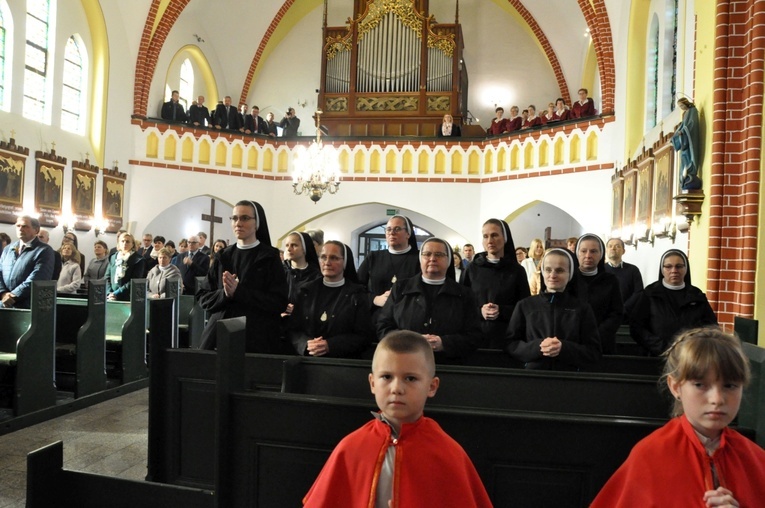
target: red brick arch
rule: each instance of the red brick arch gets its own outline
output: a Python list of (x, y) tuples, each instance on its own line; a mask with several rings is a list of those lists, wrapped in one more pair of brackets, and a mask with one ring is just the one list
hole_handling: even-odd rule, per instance
[(613, 48), (613, 42), (608, 15), (605, 4), (605, 0), (578, 0), (581, 9), (590, 32), (595, 49), (601, 84), (601, 101), (602, 113), (613, 113), (615, 97), (615, 68)]

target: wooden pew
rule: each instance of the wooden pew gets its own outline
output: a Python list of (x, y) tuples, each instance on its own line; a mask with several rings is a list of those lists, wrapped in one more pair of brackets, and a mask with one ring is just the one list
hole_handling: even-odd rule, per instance
[[(628, 355), (603, 355), (598, 363), (582, 367), (581, 371), (605, 373), (615, 373), (645, 375), (660, 375), (663, 367), (663, 360), (659, 358)], [(500, 350), (492, 349), (477, 349), (465, 361), (464, 365), (469, 366), (524, 369), (523, 362), (512, 359), (509, 355)]]
[(106, 307), (106, 339), (107, 363), (117, 365), (116, 372), (122, 383), (126, 383), (145, 378), (148, 374), (146, 363), (146, 279), (132, 279), (130, 285), (131, 298), (129, 302), (108, 301)]
[[(657, 384), (658, 376), (519, 370), (449, 366), (437, 366), (437, 374), (442, 381), (437, 395), (431, 405), (561, 413), (625, 417), (642, 417), (666, 419), (671, 407), (669, 400), (660, 394)], [(354, 361), (326, 359), (322, 361), (308, 358), (295, 357), (285, 361), (282, 392), (368, 400), (370, 392), (367, 380), (371, 365)]]
[(32, 284), (30, 309), (0, 309), (0, 379), (5, 390), (9, 392), (14, 416), (18, 416), (55, 405), (56, 397), (54, 358), (56, 306), (56, 281), (36, 281)]
[(27, 508), (107, 508), (170, 508), (174, 507), (193, 508), (216, 508), (214, 493), (208, 490), (194, 489), (178, 486), (115, 478), (102, 475), (63, 469), (63, 442), (59, 441), (27, 454)]
[(765, 449), (765, 348), (744, 342), (742, 345), (750, 363), (752, 378), (750, 385), (745, 389), (737, 421), (739, 426), (754, 430), (757, 443)]
[(106, 315), (106, 280), (92, 280), (88, 288), (88, 298), (58, 298), (57, 303), (56, 336), (56, 361), (57, 383), (60, 390), (64, 386), (64, 377), (74, 377), (74, 393), (76, 398), (106, 390), (105, 347)]
[[(218, 393), (215, 456), (216, 471), (215, 476), (216, 497), (220, 506), (298, 506), (337, 442), (370, 419), (369, 410), (376, 408), (370, 393), (366, 400), (246, 391), (244, 341), (231, 340), (232, 331), (224, 329), (229, 324), (223, 319), (218, 328), (219, 345), (216, 389)], [(637, 441), (663, 424), (664, 420), (645, 418), (622, 418), (426, 406), (426, 414), (434, 419), (464, 447), (476, 466), (495, 506), (586, 506), (627, 455)]]

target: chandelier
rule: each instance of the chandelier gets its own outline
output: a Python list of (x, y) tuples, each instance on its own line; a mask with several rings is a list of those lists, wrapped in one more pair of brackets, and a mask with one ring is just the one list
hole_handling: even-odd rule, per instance
[(316, 114), (316, 125), (317, 129), (316, 140), (312, 142), (308, 148), (299, 145), (295, 150), (296, 157), (294, 165), (293, 180), (293, 189), (296, 195), (307, 194), (314, 203), (318, 202), (326, 191), (334, 195), (338, 190), (340, 183), (340, 171), (337, 152), (333, 146), (324, 146), (321, 139), (322, 133), (320, 119), (322, 111), (318, 110)]

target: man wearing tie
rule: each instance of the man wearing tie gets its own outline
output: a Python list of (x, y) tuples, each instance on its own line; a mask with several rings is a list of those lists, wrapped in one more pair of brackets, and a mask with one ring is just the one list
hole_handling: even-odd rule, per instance
[(187, 122), (187, 117), (184, 108), (179, 102), (179, 91), (174, 90), (169, 101), (163, 104), (161, 115), (163, 120), (178, 122)]
[(54, 252), (52, 248), (38, 239), (37, 235), (40, 229), (40, 225), (38, 220), (29, 216), (21, 216), (16, 221), (16, 229), (18, 241), (12, 243), (4, 249), (0, 258), (0, 303), (3, 307), (30, 308), (31, 285), (34, 280), (51, 280), (54, 262)]
[(231, 97), (227, 95), (224, 99), (224, 103), (217, 106), (214, 115), (216, 129), (238, 130), (243, 126), (239, 123), (241, 118), (237, 109), (231, 105)]
[(194, 295), (196, 291), (196, 277), (202, 276), (206, 276), (209, 268), (210, 258), (199, 249), (200, 243), (198, 235), (193, 235), (188, 240), (189, 251), (183, 256), (181, 271), (184, 289), (184, 294), (190, 295)]
[(247, 115), (245, 119), (244, 132), (248, 134), (262, 134), (266, 135), (269, 133), (264, 119), (259, 116), (259, 106), (252, 106), (251, 114)]

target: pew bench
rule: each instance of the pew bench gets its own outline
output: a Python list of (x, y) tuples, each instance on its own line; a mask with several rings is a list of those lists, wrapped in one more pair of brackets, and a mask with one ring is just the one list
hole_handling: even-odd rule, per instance
[(27, 454), (27, 508), (107, 508), (170, 508), (174, 507), (193, 508), (216, 508), (214, 493), (208, 490), (194, 489), (179, 486), (123, 479), (94, 474), (63, 469), (63, 442), (59, 441)]
[(117, 378), (122, 384), (145, 378), (148, 374), (146, 363), (146, 321), (147, 317), (146, 279), (132, 279), (130, 285), (130, 301), (126, 302), (116, 301), (107, 301), (106, 308), (106, 359), (109, 377)]
[(32, 283), (30, 309), (12, 309), (0, 308), (0, 399), (3, 399), (3, 405), (12, 409), (13, 416), (21, 416), (56, 404), (54, 360), (56, 301), (56, 281), (36, 281)]
[(72, 386), (76, 398), (106, 390), (105, 343), (106, 321), (106, 280), (94, 280), (88, 285), (88, 299), (76, 298), (58, 298), (57, 303), (56, 336), (56, 376), (58, 389), (62, 389), (66, 386)]

